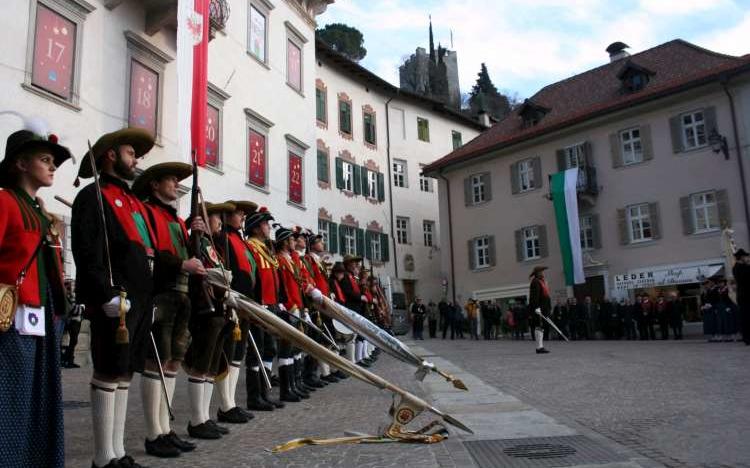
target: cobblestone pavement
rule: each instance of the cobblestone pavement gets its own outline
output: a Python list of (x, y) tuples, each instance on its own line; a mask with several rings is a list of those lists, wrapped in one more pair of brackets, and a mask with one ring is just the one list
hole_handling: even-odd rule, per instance
[[(388, 444), (347, 445), (307, 447), (275, 456), (266, 450), (297, 437), (339, 437), (350, 431), (376, 434), (390, 422), (387, 414), (391, 401), (390, 393), (382, 391), (351, 378), (317, 391), (305, 402), (287, 404), (287, 408), (269, 413), (255, 413), (255, 419), (246, 425), (229, 426), (232, 433), (218, 441), (199, 441), (198, 449), (175, 460), (161, 460), (146, 456), (143, 447), (144, 431), (138, 375), (131, 385), (126, 442), (127, 451), (138, 461), (152, 467), (207, 468), (228, 467), (407, 467), (411, 468), (432, 467), (452, 467), (465, 464), (455, 462), (452, 453), (462, 453), (460, 460), (467, 460), (462, 445), (456, 439), (433, 445)], [(91, 369), (63, 370), (65, 409), (66, 467), (91, 467), (92, 447), (88, 383)], [(413, 369), (386, 356), (382, 356), (372, 369), (381, 376), (414, 393), (425, 395), (420, 386), (413, 378)], [(186, 435), (188, 411), (186, 383), (183, 374), (177, 386), (175, 401), (176, 420), (172, 427), (181, 435)], [(237, 393), (237, 404), (245, 400), (244, 382), (241, 377)], [(418, 427), (434, 419), (428, 414), (423, 414), (413, 424)], [(212, 413), (215, 418), (217, 397), (214, 396)]]
[(750, 467), (750, 348), (740, 343), (708, 343), (698, 340), (637, 342), (617, 341), (549, 342), (550, 355), (535, 355), (533, 342), (449, 340), (420, 340), (420, 345), (500, 390), (516, 397), (564, 424), (594, 431), (668, 467)]

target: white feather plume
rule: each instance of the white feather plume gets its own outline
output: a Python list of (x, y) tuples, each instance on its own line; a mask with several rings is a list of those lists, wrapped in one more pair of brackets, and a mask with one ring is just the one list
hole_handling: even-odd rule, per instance
[(0, 115), (13, 115), (21, 119), (23, 123), (24, 129), (34, 132), (36, 134), (46, 138), (50, 133), (48, 124), (42, 117), (34, 116), (27, 116), (15, 111), (10, 110), (6, 111), (0, 111)]

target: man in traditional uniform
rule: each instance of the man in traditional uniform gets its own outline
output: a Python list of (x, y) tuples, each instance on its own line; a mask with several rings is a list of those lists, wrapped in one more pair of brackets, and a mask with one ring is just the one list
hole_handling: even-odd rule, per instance
[[(195, 449), (195, 444), (181, 439), (170, 427), (170, 418), (168, 406), (173, 399), (177, 374), (185, 355), (190, 338), (188, 327), (191, 311), (188, 281), (190, 275), (205, 275), (205, 268), (198, 258), (190, 256), (188, 250), (188, 234), (185, 223), (178, 215), (173, 205), (179, 197), (179, 182), (192, 175), (192, 165), (180, 162), (166, 162), (149, 167), (134, 182), (132, 190), (145, 204), (148, 210), (149, 221), (153, 229), (156, 253), (158, 257), (154, 274), (154, 315), (152, 332), (156, 349), (149, 346), (141, 382), (141, 389), (146, 427), (145, 449), (148, 454), (158, 457), (170, 458)], [(196, 216), (192, 221), (191, 230), (205, 232), (206, 228), (202, 218)], [(163, 375), (166, 392), (162, 389), (161, 375)]]
[[(248, 236), (248, 245), (257, 266), (255, 289), (255, 295), (257, 302), (270, 311), (288, 321), (288, 317), (283, 313), (288, 302), (286, 289), (280, 277), (279, 262), (270, 245), (271, 221), (275, 219), (265, 207), (261, 207), (247, 218), (245, 225), (245, 229)], [(291, 346), (286, 340), (278, 340), (278, 365), (280, 396), (281, 401), (292, 402), (297, 402), (301, 401), (302, 396), (293, 390), (293, 361), (291, 351)], [(263, 365), (270, 376), (272, 370), (274, 358), (277, 354), (274, 337), (259, 328), (254, 326), (253, 335), (257, 342), (262, 343), (262, 362), (255, 361), (249, 371), (248, 378), (261, 378), (258, 374), (259, 366)], [(280, 407), (278, 403), (269, 399), (266, 386), (259, 382), (260, 399), (272, 402), (276, 407)], [(248, 395), (251, 391), (258, 392), (255, 388), (248, 387)], [(291, 231), (287, 231), (287, 239), (291, 237)]]
[(735, 254), (736, 263), (733, 268), (733, 275), (736, 281), (737, 301), (740, 312), (740, 321), (743, 340), (746, 345), (750, 345), (750, 255), (743, 249), (739, 249)]
[(539, 308), (541, 313), (544, 317), (549, 317), (551, 312), (551, 300), (549, 288), (545, 280), (544, 271), (548, 268), (543, 266), (536, 266), (530, 276), (531, 278), (529, 297), (529, 311), (530, 319), (536, 340), (536, 353), (541, 354), (550, 353), (545, 349), (543, 341), (545, 336), (549, 335), (549, 324), (536, 313)]
[[(279, 227), (275, 233), (275, 240), (276, 258), (278, 266), (278, 272), (281, 288), (284, 292), (283, 311), (281, 317), (293, 326), (301, 328), (302, 313), (304, 306), (301, 273), (298, 267), (292, 258), (294, 237), (294, 231), (284, 227)], [(290, 393), (298, 395), (302, 399), (310, 398), (309, 389), (300, 383), (301, 372), (300, 367), (301, 354), (290, 348), (287, 356), (286, 347), (280, 345), (279, 359), (280, 363), (280, 382), (281, 400), (285, 401), (285, 395)], [(283, 358), (287, 365), (287, 376), (283, 376), (281, 370), (285, 366), (280, 362)], [(297, 320), (290, 319), (290, 315)]]
[[(367, 298), (359, 285), (358, 277), (360, 267), (359, 262), (362, 262), (362, 257), (353, 255), (346, 255), (343, 260), (343, 264), (346, 271), (342, 280), (339, 284), (343, 292), (345, 299), (344, 305), (353, 311), (365, 316), (365, 312), (367, 304)], [(354, 362), (363, 367), (371, 367), (371, 362), (365, 357), (365, 342), (364, 338), (358, 335), (355, 341)]]
[[(194, 434), (198, 434), (203, 439), (219, 439), (222, 435), (220, 429), (210, 415), (210, 405), (216, 377), (220, 374), (227, 374), (229, 365), (224, 351), (226, 343), (234, 344), (235, 327), (239, 335), (237, 341), (242, 338), (236, 318), (228, 308), (224, 301), (226, 292), (224, 288), (212, 287), (213, 309), (199, 311), (193, 310), (190, 319), (189, 327), (192, 338), (185, 357), (184, 367), (188, 376), (188, 394), (190, 402), (190, 423)], [(221, 234), (223, 226), (223, 217), (236, 211), (235, 205), (228, 203), (216, 204), (206, 203), (205, 206), (210, 236), (217, 236)], [(225, 280), (231, 284), (232, 277), (230, 271), (226, 270), (214, 247), (212, 237), (205, 236), (201, 237), (201, 259), (206, 269), (219, 269)]]
[(129, 189), (127, 182), (134, 179), (137, 160), (150, 151), (154, 143), (152, 135), (142, 129), (130, 128), (103, 135), (82, 160), (78, 174), (80, 178), (92, 178), (91, 156), (100, 174), (101, 194), (103, 200), (104, 216), (100, 212), (97, 190), (93, 183), (81, 190), (75, 199), (72, 211), (72, 249), (77, 271), (77, 296), (84, 303), (91, 326), (91, 352), (94, 370), (91, 382), (91, 398), (95, 453), (92, 467), (140, 467), (125, 453), (124, 437), (129, 387), (133, 372), (142, 372), (146, 350), (150, 347), (149, 336), (152, 318), (153, 267), (155, 242), (146, 207)]
[[(255, 264), (243, 237), (242, 230), (245, 218), (257, 208), (257, 204), (249, 201), (227, 201), (235, 207), (235, 211), (229, 215), (222, 234), (216, 240), (216, 244), (232, 274), (231, 285), (232, 289), (251, 298), (255, 298), (254, 290), (255, 274)], [(225, 341), (225, 353), (230, 362), (227, 374), (218, 384), (219, 389), (220, 403), (218, 414), (218, 421), (239, 424), (246, 423), (253, 418), (252, 414), (237, 406), (235, 400), (236, 387), (239, 379), (239, 371), (247, 350), (248, 331), (250, 326), (249, 319), (245, 317), (240, 317), (240, 341)], [(249, 358), (254, 354), (251, 350)]]
[[(310, 234), (307, 238), (307, 251), (304, 256), (304, 260), (310, 275), (313, 285), (326, 297), (333, 297), (329, 287), (327, 268), (321, 256), (325, 248), (322, 234)], [(331, 373), (329, 365), (323, 362), (316, 362), (321, 380), (328, 383), (334, 383), (340, 381), (337, 377)], [(333, 325), (332, 320), (320, 312), (316, 312), (319, 326), (323, 330), (327, 329), (329, 333), (333, 333)]]

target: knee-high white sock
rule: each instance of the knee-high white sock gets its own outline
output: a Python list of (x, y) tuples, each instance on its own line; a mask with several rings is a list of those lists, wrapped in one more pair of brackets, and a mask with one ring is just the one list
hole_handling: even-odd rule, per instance
[(537, 343), (537, 349), (539, 349), (543, 348), (543, 331), (537, 329), (536, 331), (535, 329), (535, 335)]
[(126, 454), (124, 446), (125, 426), (127, 411), (129, 389), (130, 381), (120, 381), (115, 394), (115, 407), (113, 431), (113, 448), (117, 459), (122, 458)]
[(205, 422), (203, 406), (204, 404), (205, 380), (198, 378), (188, 377), (188, 394), (190, 405), (190, 423), (192, 426), (196, 426)]
[(229, 376), (231, 377), (230, 388), (231, 405), (230, 409), (236, 406), (236, 390), (239, 378), (239, 374), (241, 365), (241, 361), (234, 361), (229, 368)]
[(355, 344), (355, 357), (356, 361), (354, 362), (360, 362), (363, 358), (363, 342), (359, 341), (358, 340)]
[(157, 374), (148, 371), (144, 371), (141, 376), (140, 385), (147, 439), (152, 441), (156, 439), (162, 432), (159, 415), (162, 393), (161, 383)]
[(350, 342), (346, 344), (346, 353), (347, 359), (351, 361), (352, 362), (357, 362), (355, 354), (356, 347), (354, 342)]
[(214, 389), (214, 380), (207, 378), (204, 384), (203, 409), (203, 417), (204, 421), (210, 420), (210, 408), (211, 400)]
[(230, 375), (227, 373), (222, 380), (217, 380), (215, 384), (218, 392), (219, 398), (219, 409), (222, 411), (227, 411), (232, 408), (231, 401), (230, 397), (231, 395), (229, 388), (231, 380)]
[(318, 367), (320, 372), (320, 376), (323, 377), (330, 375), (330, 366), (327, 364), (322, 362), (318, 362)]
[(92, 378), (90, 392), (92, 412), (92, 417), (94, 436), (94, 464), (99, 467), (103, 467), (116, 457), (113, 446), (113, 437), (116, 393), (117, 383), (100, 381)]
[[(162, 396), (160, 408), (160, 425), (162, 434), (168, 434), (171, 432), (169, 411), (167, 405), (167, 400)], [(176, 373), (168, 373), (164, 372), (165, 384), (170, 403), (173, 401), (176, 385)]]

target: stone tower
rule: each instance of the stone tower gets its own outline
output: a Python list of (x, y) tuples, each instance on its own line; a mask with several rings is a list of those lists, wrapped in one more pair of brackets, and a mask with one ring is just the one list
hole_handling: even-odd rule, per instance
[(400, 87), (405, 90), (421, 94), (442, 102), (456, 109), (460, 109), (460, 93), (457, 62), (457, 53), (444, 48), (438, 44), (437, 50), (435, 47), (431, 19), (429, 29), (429, 52), (420, 46), (399, 68)]

